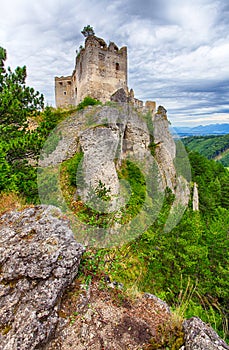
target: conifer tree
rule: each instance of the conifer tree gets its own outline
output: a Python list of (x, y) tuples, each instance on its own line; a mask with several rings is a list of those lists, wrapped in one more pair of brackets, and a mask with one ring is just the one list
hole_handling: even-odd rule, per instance
[[(44, 106), (44, 96), (32, 88), (26, 86), (26, 67), (17, 67), (14, 72), (9, 68), (5, 69), (5, 62), (7, 57), (6, 50), (0, 46), (0, 158), (1, 162), (0, 169), (0, 191), (20, 191), (23, 193), (33, 195), (36, 191), (36, 169), (31, 167), (28, 163), (27, 157), (34, 154), (34, 150), (37, 146), (36, 141), (34, 137), (27, 128), (28, 116), (36, 116)], [(32, 186), (28, 185), (32, 181)]]
[(6, 50), (0, 47), (0, 136), (2, 140), (12, 139), (17, 131), (22, 130), (27, 124), (27, 117), (35, 114), (44, 107), (44, 96), (32, 88), (26, 86), (25, 79), (26, 81), (26, 67), (17, 67), (14, 72), (9, 67), (5, 70), (5, 62), (7, 57)]

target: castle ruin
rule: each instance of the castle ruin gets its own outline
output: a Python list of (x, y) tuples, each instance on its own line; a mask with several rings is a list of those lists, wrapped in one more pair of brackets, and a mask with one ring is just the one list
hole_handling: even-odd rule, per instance
[[(115, 102), (116, 98), (120, 99), (120, 95), (122, 96), (123, 102), (131, 102), (134, 106), (142, 108), (143, 106), (143, 102), (135, 98), (133, 90), (128, 91), (127, 78), (127, 48), (126, 46), (119, 48), (114, 42), (110, 42), (108, 46), (104, 40), (93, 35), (89, 35), (85, 41), (85, 46), (80, 48), (80, 50), (77, 54), (75, 63), (75, 67), (71, 76), (63, 77), (55, 77), (55, 91), (56, 107), (65, 107), (78, 105), (87, 95), (104, 103), (113, 99)], [(150, 108), (155, 109), (155, 103), (153, 102), (147, 103), (150, 107)]]

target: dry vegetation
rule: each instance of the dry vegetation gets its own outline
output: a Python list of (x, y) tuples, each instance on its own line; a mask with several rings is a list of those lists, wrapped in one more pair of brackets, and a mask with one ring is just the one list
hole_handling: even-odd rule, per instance
[(147, 298), (145, 294), (140, 294), (135, 299), (129, 296), (121, 290), (117, 288), (111, 287), (102, 279), (96, 278), (92, 281), (81, 283), (78, 278), (66, 294), (59, 314), (64, 322), (60, 322), (58, 331), (59, 335), (51, 343), (46, 350), (110, 350), (114, 349), (119, 350), (131, 350), (178, 349), (183, 344), (182, 319), (169, 312), (163, 303), (159, 300)]
[(10, 193), (4, 193), (0, 194), (0, 215), (1, 215), (8, 211), (15, 210), (20, 210), (26, 207), (25, 201), (23, 198), (16, 194), (12, 192)]

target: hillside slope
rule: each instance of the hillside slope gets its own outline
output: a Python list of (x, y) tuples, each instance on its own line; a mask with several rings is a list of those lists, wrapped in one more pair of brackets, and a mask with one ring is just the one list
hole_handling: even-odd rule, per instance
[(203, 155), (209, 159), (214, 159), (222, 163), (225, 167), (229, 167), (229, 134), (225, 135), (217, 136), (193, 136), (182, 139), (182, 140), (184, 144), (189, 150), (198, 152), (199, 153)]

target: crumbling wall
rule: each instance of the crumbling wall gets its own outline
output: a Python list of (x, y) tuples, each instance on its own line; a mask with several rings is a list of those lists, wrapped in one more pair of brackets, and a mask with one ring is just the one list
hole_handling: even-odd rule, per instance
[(75, 105), (75, 99), (73, 86), (72, 77), (70, 76), (65, 77), (61, 76), (63, 77), (55, 77), (55, 92), (56, 106), (61, 108), (66, 107), (71, 105)]
[[(85, 41), (85, 47), (77, 54), (75, 67), (71, 77), (67, 77), (55, 78), (56, 103), (57, 107), (61, 107), (73, 104), (76, 105), (80, 102), (87, 96), (97, 99), (104, 103), (110, 100), (110, 96), (115, 93), (118, 89), (123, 88), (127, 92), (127, 48), (123, 47), (119, 49), (116, 44), (111, 42), (108, 47), (104, 40), (95, 36), (89, 36)], [(65, 88), (69, 85), (69, 89)]]

